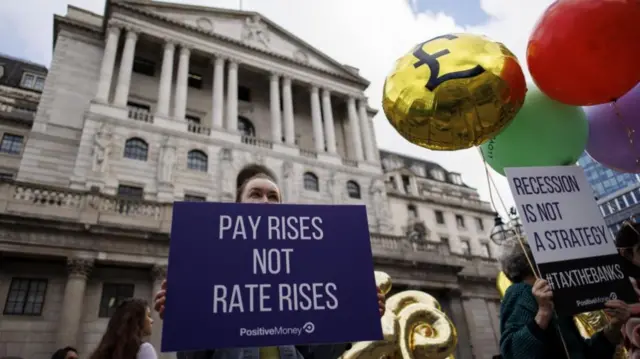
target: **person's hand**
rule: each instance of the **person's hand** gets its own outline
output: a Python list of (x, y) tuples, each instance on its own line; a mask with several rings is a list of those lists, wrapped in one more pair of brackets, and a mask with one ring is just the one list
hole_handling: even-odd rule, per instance
[(626, 323), (629, 318), (631, 314), (630, 308), (628, 304), (620, 300), (610, 300), (605, 303), (605, 312), (610, 318), (610, 324), (617, 327), (621, 326)]
[(553, 311), (553, 294), (551, 289), (547, 281), (542, 279), (537, 279), (532, 288), (532, 292), (538, 304), (539, 310), (547, 314), (551, 314)]
[(379, 308), (380, 316), (383, 316), (385, 313), (386, 308), (385, 299), (386, 301), (385, 295), (379, 287), (378, 286), (377, 291), (378, 306)]
[(154, 301), (154, 308), (158, 313), (160, 318), (163, 319), (165, 306), (166, 296), (167, 283), (164, 279), (161, 285), (161, 290), (158, 291), (155, 296)]

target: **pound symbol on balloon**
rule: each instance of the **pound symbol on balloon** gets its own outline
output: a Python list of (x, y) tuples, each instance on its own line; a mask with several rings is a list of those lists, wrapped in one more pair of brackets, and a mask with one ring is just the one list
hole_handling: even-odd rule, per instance
[(436, 40), (441, 39), (454, 40), (459, 38), (452, 34), (446, 34), (426, 41), (418, 45), (413, 54), (419, 61), (413, 64), (414, 68), (419, 68), (420, 66), (427, 65), (430, 71), (430, 75), (427, 83), (425, 86), (428, 90), (432, 91), (445, 81), (457, 79), (471, 78), (479, 75), (485, 72), (485, 70), (481, 65), (477, 65), (471, 69), (448, 73), (442, 76), (439, 76), (440, 70), (440, 65), (438, 61), (439, 57), (444, 56), (450, 53), (449, 49), (444, 49), (439, 51), (434, 54), (430, 54), (424, 51), (423, 46)]

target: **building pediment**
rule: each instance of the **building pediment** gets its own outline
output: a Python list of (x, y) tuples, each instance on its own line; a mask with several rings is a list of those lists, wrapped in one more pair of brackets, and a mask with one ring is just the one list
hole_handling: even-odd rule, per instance
[(249, 48), (289, 59), (297, 63), (308, 66), (341, 76), (367, 86), (369, 82), (358, 74), (358, 70), (347, 65), (341, 64), (294, 35), (267, 18), (258, 13), (250, 11), (242, 11), (181, 4), (139, 0), (117, 0), (113, 2), (125, 7), (193, 29), (208, 33), (236, 43), (240, 43)]

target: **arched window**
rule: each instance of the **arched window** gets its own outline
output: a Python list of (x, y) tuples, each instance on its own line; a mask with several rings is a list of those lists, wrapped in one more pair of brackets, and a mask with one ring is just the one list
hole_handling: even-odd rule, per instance
[(346, 183), (348, 195), (350, 198), (359, 199), (361, 198), (361, 192), (359, 184), (352, 180), (351, 180)]
[(306, 190), (318, 192), (319, 190), (319, 184), (318, 177), (314, 174), (310, 172), (305, 172), (304, 175), (303, 179), (304, 183), (304, 189)]
[(208, 172), (208, 156), (203, 152), (199, 150), (192, 150), (188, 152), (187, 165), (188, 169), (203, 172)]
[(255, 137), (256, 134), (255, 129), (253, 125), (250, 120), (244, 117), (240, 116), (239, 118), (238, 116), (238, 130), (243, 136), (254, 137)]
[(130, 138), (125, 142), (124, 151), (124, 157), (126, 158), (143, 161), (147, 161), (148, 155), (148, 146), (147, 142), (139, 138)]

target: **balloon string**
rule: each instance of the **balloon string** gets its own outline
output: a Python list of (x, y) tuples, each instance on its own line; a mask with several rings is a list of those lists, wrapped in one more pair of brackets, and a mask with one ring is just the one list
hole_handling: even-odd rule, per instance
[[(492, 184), (500, 200), (502, 206), (505, 213), (509, 213), (496, 185), (490, 174), (488, 165), (485, 159), (484, 153), (481, 147), (478, 147), (485, 170), (488, 185), (491, 204), (495, 212), (498, 212), (494, 202), (491, 188)], [(515, 231), (516, 240), (520, 246), (531, 269), (536, 279), (540, 279), (541, 277), (537, 263), (535, 266), (532, 259), (529, 255), (524, 243), (524, 238), (520, 235), (519, 231)], [(555, 325), (567, 359), (571, 359), (565, 339), (560, 329), (559, 324), (558, 315), (554, 307), (554, 316), (556, 320)]]
[[(617, 100), (614, 100), (611, 104), (617, 117), (621, 122), (627, 133), (628, 138), (631, 149), (631, 153), (637, 155), (639, 151), (635, 151), (635, 145), (634, 138), (635, 130), (629, 127), (625, 123), (624, 118), (620, 112), (617, 106)], [(636, 157), (636, 166), (640, 166), (640, 157)]]

